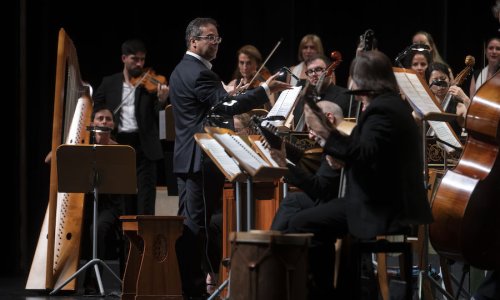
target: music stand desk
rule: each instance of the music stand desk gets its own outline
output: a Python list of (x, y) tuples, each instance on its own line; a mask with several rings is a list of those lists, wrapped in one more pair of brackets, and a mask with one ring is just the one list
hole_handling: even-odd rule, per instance
[(84, 193), (93, 192), (94, 196), (93, 207), (93, 243), (92, 260), (78, 270), (64, 282), (50, 293), (51, 296), (56, 293), (67, 284), (86, 269), (93, 266), (95, 271), (101, 296), (105, 294), (101, 279), (98, 264), (103, 265), (121, 284), (121, 280), (103, 260), (97, 258), (97, 230), (98, 208), (98, 193), (115, 194), (136, 194), (136, 165), (135, 152), (132, 147), (124, 145), (75, 145), (63, 144), (58, 147), (56, 152), (58, 183), (58, 191), (69, 193)]

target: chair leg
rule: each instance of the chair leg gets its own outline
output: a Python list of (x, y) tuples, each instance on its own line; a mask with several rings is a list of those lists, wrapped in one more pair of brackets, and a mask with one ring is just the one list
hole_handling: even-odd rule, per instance
[(387, 261), (386, 253), (377, 253), (377, 275), (380, 292), (383, 300), (389, 300), (389, 289), (388, 282), (387, 265), (386, 261)]

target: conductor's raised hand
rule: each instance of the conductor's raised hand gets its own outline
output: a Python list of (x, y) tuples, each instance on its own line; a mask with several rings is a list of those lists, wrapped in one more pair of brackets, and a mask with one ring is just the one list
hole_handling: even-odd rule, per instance
[(279, 72), (278, 72), (266, 79), (266, 84), (267, 84), (269, 88), (271, 93), (281, 92), (281, 91), (292, 88), (292, 85), (288, 84), (288, 83), (277, 80), (274, 79), (279, 75)]

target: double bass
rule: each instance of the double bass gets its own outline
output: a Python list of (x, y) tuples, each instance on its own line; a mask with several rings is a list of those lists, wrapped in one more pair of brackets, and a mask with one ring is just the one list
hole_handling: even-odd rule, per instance
[(480, 269), (500, 269), (500, 160), (499, 156), (500, 140), (500, 72), (499, 72), (482, 85), (475, 95), (467, 112), (466, 125), (468, 136), (461, 158), (455, 168), (446, 172), (438, 188), (434, 199), (431, 204), (434, 221), (429, 228), (430, 240), (435, 250), (442, 256), (469, 264)]

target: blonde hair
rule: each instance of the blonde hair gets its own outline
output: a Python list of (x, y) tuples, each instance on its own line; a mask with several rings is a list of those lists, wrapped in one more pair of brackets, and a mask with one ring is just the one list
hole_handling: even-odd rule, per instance
[(320, 37), (314, 34), (306, 34), (301, 40), (298, 50), (298, 60), (301, 62), (305, 60), (302, 56), (302, 51), (306, 44), (310, 42), (312, 42), (314, 45), (319, 54), (324, 54), (324, 49)]
[(421, 31), (416, 32), (413, 36), (414, 37), (420, 34), (426, 37), (427, 40), (431, 49), (432, 61), (435, 62), (439, 62), (447, 65), (447, 64), (441, 56), (439, 52), (432, 36), (430, 33), (421, 30)]

